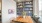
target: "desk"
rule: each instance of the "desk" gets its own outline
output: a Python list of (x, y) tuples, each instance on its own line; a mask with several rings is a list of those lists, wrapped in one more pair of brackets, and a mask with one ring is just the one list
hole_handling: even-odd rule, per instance
[(26, 16), (26, 18), (21, 18), (17, 17), (16, 20), (11, 20), (14, 21), (15, 21), (27, 23), (33, 23), (33, 21), (31, 17), (30, 16)]

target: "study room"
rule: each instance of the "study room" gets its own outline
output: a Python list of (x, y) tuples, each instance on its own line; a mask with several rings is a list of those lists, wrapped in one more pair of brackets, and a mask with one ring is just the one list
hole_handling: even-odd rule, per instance
[(42, 23), (42, 0), (0, 0), (0, 19), (1, 17), (0, 22), (1, 23)]

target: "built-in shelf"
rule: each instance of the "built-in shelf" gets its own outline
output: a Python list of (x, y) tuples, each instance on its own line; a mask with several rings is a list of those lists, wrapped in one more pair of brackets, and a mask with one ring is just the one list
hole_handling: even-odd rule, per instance
[(0, 23), (1, 23), (1, 15), (2, 17), (1, 13), (1, 9), (0, 12)]
[(23, 10), (25, 13), (26, 11), (26, 15), (28, 15), (32, 16), (33, 14), (33, 1), (31, 0), (27, 1), (27, 0), (23, 2), (17, 2), (17, 15), (22, 15)]

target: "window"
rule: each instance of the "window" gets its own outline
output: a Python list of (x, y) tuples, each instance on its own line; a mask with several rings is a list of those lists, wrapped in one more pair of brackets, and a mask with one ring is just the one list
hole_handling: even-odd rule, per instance
[(39, 15), (41, 15), (42, 17), (42, 0), (39, 0)]

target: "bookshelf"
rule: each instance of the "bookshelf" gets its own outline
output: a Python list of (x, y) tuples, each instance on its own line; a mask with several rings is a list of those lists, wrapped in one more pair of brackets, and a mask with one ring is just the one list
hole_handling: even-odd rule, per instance
[(0, 11), (0, 23), (1, 23), (1, 9)]
[(0, 23), (2, 23), (2, 20), (1, 15), (2, 17), (1, 12), (1, 0), (0, 1)]
[(26, 15), (31, 16), (33, 15), (33, 1), (31, 1), (33, 0), (29, 1), (17, 2), (17, 15), (22, 15), (22, 12), (25, 11), (26, 13)]

